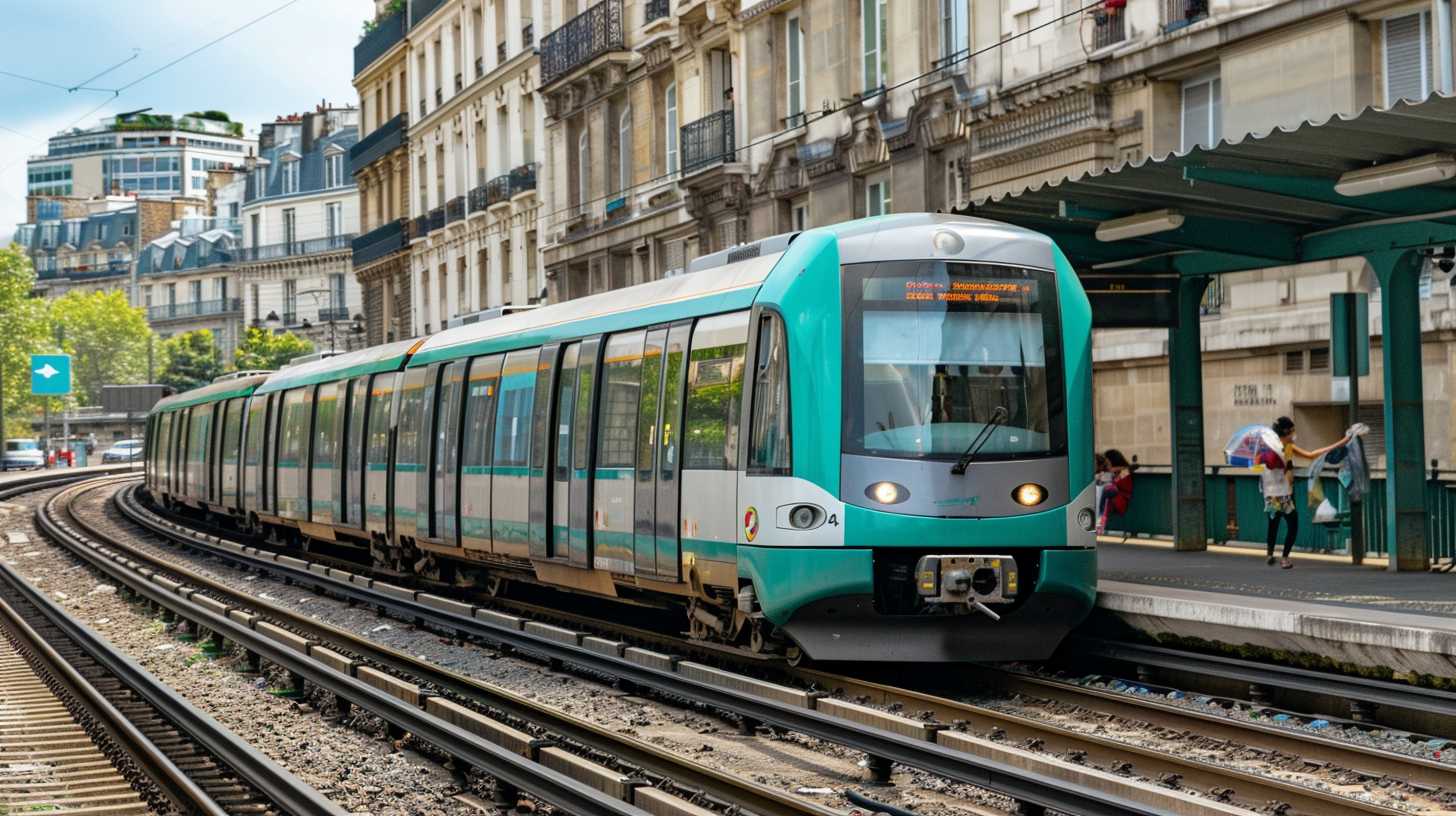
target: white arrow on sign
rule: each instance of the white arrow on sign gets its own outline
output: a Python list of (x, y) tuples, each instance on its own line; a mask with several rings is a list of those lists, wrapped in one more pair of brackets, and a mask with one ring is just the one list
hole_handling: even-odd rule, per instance
[(47, 380), (57, 374), (61, 373), (59, 369), (54, 368), (50, 363), (47, 363), (34, 371)]

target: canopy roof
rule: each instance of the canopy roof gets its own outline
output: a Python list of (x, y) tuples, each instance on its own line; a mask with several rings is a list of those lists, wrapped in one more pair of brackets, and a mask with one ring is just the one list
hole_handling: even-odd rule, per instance
[[(1080, 271), (1093, 268), (1203, 275), (1411, 248), (1456, 243), (1456, 181), (1350, 197), (1334, 191), (1337, 179), (1348, 171), (1439, 153), (1456, 153), (1456, 97), (1433, 96), (1420, 103), (1401, 102), (1389, 109), (1366, 109), (1352, 116), (1337, 115), (1321, 122), (1307, 121), (1299, 125), (1127, 164), (1010, 194), (975, 201), (965, 213), (1036, 229), (1055, 239)], [(1101, 222), (1167, 208), (1185, 216), (1180, 228), (1141, 237), (1107, 242), (1097, 240), (1094, 233)]]

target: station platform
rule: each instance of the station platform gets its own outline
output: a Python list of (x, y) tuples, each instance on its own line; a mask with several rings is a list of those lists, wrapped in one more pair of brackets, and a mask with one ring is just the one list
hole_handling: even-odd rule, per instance
[(1099, 616), (1112, 616), (1136, 630), (1163, 641), (1203, 641), (1314, 656), (1362, 668), (1456, 678), (1456, 573), (1394, 573), (1386, 571), (1384, 559), (1368, 559), (1363, 566), (1352, 565), (1347, 557), (1295, 553), (1293, 570), (1266, 565), (1263, 549), (1213, 545), (1205, 552), (1175, 552), (1168, 540), (1104, 537), (1099, 544)]

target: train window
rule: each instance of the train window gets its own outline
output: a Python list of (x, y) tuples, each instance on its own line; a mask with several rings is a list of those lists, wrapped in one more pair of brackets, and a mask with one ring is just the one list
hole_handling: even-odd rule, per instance
[(227, 403), (225, 424), (223, 430), (222, 475), (218, 491), (220, 502), (235, 507), (240, 493), (237, 468), (240, 460), (242, 443), (244, 398), (234, 398)]
[(339, 382), (321, 384), (318, 388), (315, 406), (313, 454), (313, 467), (319, 469), (332, 469), (336, 466), (337, 436), (336, 424), (339, 418)]
[(462, 465), (466, 468), (474, 469), (465, 472), (476, 474), (483, 473), (485, 468), (489, 466), (491, 458), (489, 423), (493, 412), (501, 361), (499, 357), (472, 359), (466, 396)]
[(437, 534), (448, 541), (453, 541), (456, 528), (461, 419), (461, 406), (467, 360), (457, 360), (444, 367), (439, 390), (439, 414), (436, 424), (434, 463), (436, 486)]
[(748, 323), (746, 311), (700, 319), (694, 329), (689, 359), (684, 468), (733, 470), (737, 467), (738, 432)]
[(637, 416), (642, 384), (642, 362), (645, 332), (640, 331), (614, 335), (608, 339), (604, 356), (602, 377), (601, 415), (598, 440), (597, 468), (633, 468), (636, 458)]
[(373, 473), (385, 478), (389, 466), (391, 419), (391, 408), (400, 375), (396, 373), (374, 375), (368, 397), (367, 424), (367, 439), (365, 467), (369, 498), (365, 510), (370, 522), (386, 522), (386, 489), (379, 488)]
[(567, 347), (562, 364), (560, 383), (558, 390), (557, 429), (557, 437), (555, 461), (555, 479), (563, 482), (568, 479), (571, 462), (571, 424), (574, 413), (578, 359), (580, 343), (574, 343)]
[(187, 454), (187, 495), (201, 499), (209, 495), (208, 470), (206, 465), (214, 405), (205, 403), (192, 407), (191, 412), (192, 417), (189, 426)]
[(549, 557), (547, 528), (548, 498), (547, 463), (552, 436), (551, 431), (552, 390), (555, 378), (555, 367), (560, 351), (558, 345), (547, 345), (540, 350), (537, 365), (532, 417), (529, 491), (529, 554), (533, 557), (542, 558)]
[(282, 407), (282, 424), (277, 469), (279, 473), (277, 503), (280, 514), (290, 512), (301, 515), (307, 512), (305, 482), (301, 476), (307, 467), (311, 388), (296, 388), (284, 393)]
[(403, 389), (398, 408), (397, 437), (395, 449), (396, 464), (395, 468), (396, 486), (394, 497), (397, 520), (409, 519), (416, 523), (417, 501), (416, 483), (405, 478), (414, 479), (424, 470), (421, 453), (425, 452), (420, 443), (423, 420), (422, 412), (427, 371), (423, 369), (411, 369), (405, 373)]
[(423, 476), (417, 483), (416, 504), (417, 511), (425, 521), (425, 535), (431, 538), (436, 536), (434, 509), (436, 498), (435, 465), (434, 461), (437, 408), (436, 398), (439, 388), (442, 365), (437, 364), (427, 369), (421, 398), (419, 442), (420, 446), (419, 459)]
[(493, 456), (495, 467), (525, 467), (530, 451), (529, 444), (533, 401), (535, 390), (535, 370), (538, 354), (536, 349), (513, 351), (506, 357), (501, 382), (494, 436)]
[(764, 312), (759, 319), (754, 380), (747, 470), (754, 474), (788, 475), (791, 471), (789, 391), (787, 348), (783, 322), (776, 313)]
[(261, 477), (258, 470), (262, 458), (266, 404), (264, 398), (255, 398), (248, 401), (247, 422), (244, 447), (244, 491), (245, 503), (251, 510), (256, 504)]
[(590, 446), (592, 414), (597, 361), (600, 347), (600, 339), (584, 340), (580, 348), (577, 370), (575, 417), (572, 429), (573, 438), (572, 465), (574, 478), (585, 478), (577, 474), (584, 474), (590, 466), (591, 452)]
[(350, 384), (347, 404), (345, 448), (343, 452), (340, 478), (344, 479), (342, 495), (346, 496), (341, 520), (362, 527), (363, 517), (361, 508), (363, 447), (365, 435), (365, 407), (367, 396), (367, 379), (361, 376), (354, 379)]
[(647, 334), (642, 358), (640, 398), (637, 415), (637, 481), (651, 484), (653, 477), (656, 432), (661, 385), (663, 350), (667, 333), (667, 329), (655, 329)]

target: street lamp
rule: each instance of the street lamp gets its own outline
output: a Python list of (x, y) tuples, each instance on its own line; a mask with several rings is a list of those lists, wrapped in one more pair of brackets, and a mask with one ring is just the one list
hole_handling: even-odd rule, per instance
[(334, 301), (334, 288), (319, 288), (300, 291), (297, 295), (308, 295), (314, 298), (315, 305), (319, 304), (319, 295), (327, 295), (328, 299), (327, 316), (327, 321), (329, 328), (330, 353), (334, 353), (336, 349), (336, 335), (335, 326), (337, 322), (337, 316)]

